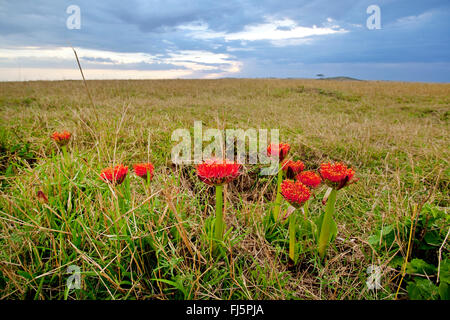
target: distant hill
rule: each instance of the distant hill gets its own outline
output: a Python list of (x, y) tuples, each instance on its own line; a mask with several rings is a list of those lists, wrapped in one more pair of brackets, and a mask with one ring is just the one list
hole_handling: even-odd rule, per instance
[(330, 77), (320, 78), (317, 80), (329, 80), (346, 81), (364, 81), (362, 80), (350, 77), (342, 76), (338, 76), (336, 77)]

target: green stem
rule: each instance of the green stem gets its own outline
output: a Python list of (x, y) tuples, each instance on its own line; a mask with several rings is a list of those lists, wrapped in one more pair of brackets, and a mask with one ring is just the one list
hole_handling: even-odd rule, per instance
[(295, 254), (296, 233), (295, 212), (294, 210), (289, 217), (289, 257), (294, 263), (295, 264), (296, 263)]
[(68, 163), (68, 155), (67, 150), (65, 145), (61, 147), (63, 155), (64, 163), (66, 166)]
[(303, 208), (304, 214), (305, 221), (308, 218), (309, 214), (309, 206), (310, 200), (307, 200), (304, 204)]
[(280, 211), (282, 198), (281, 191), (281, 184), (283, 180), (283, 173), (282, 166), (280, 163), (277, 179), (277, 191), (274, 208), (273, 211), (273, 217), (276, 223), (278, 220), (279, 213)]
[(151, 175), (148, 173), (147, 172), (146, 181), (146, 186), (148, 190), (150, 184), (151, 178), (150, 180)]
[(333, 188), (328, 198), (324, 216), (322, 223), (319, 239), (318, 250), (320, 258), (323, 259), (330, 239), (331, 224), (333, 220), (332, 219), (334, 213), (337, 190)]
[(223, 224), (224, 226), (223, 219), (223, 186), (221, 185), (216, 185), (216, 208), (215, 229), (215, 239), (221, 241), (223, 238)]

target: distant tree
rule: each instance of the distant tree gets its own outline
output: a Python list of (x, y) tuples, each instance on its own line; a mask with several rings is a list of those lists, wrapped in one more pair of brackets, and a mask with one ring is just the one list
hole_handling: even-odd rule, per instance
[(320, 74), (320, 73), (316, 75), (319, 79), (322, 79), (324, 76), (324, 74)]

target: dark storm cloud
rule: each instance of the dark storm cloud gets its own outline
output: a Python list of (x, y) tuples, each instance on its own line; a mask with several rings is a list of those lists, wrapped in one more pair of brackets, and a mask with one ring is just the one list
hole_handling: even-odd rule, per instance
[[(216, 68), (208, 70), (208, 66), (227, 69), (235, 76), (260, 76), (259, 67), (271, 73), (266, 76), (293, 77), (292, 70), (299, 70), (296, 76), (304, 76), (305, 65), (316, 65), (345, 64), (349, 74), (360, 69), (361, 64), (389, 64), (390, 70), (395, 70), (395, 65), (408, 64), (412, 66), (427, 63), (450, 65), (450, 4), (446, 0), (412, 1), (401, 0), (369, 1), (342, 0), (338, 1), (317, 0), (311, 1), (286, 0), (218, 1), (187, 1), (177, 0), (155, 1), (134, 0), (126, 1), (112, 1), (70, 0), (60, 1), (42, 0), (38, 2), (30, 0), (14, 1), (0, 1), (0, 67), (12, 67), (17, 65), (19, 58), (12, 58), (10, 52), (1, 54), (4, 48), (32, 47), (49, 48), (73, 46), (84, 49), (123, 53), (143, 53), (149, 55), (139, 62), (118, 62), (109, 57), (84, 55), (83, 62), (88, 67), (125, 69), (158, 70), (197, 68), (193, 76), (211, 73), (222, 75)], [(244, 33), (256, 25), (263, 27), (271, 21), (288, 21), (288, 23), (275, 26), (274, 31), (289, 32), (297, 27), (316, 28), (329, 28), (346, 32), (325, 33), (290, 39), (278, 39), (268, 34), (267, 38), (252, 40)], [(367, 7), (374, 3), (380, 6), (382, 30), (370, 30), (366, 29)], [(78, 5), (81, 9), (81, 30), (68, 30), (66, 26), (66, 8), (70, 5)], [(32, 57), (23, 57), (21, 63), (29, 66), (46, 67), (51, 59)], [(177, 61), (175, 65), (171, 55), (181, 51), (188, 58)], [(436, 69), (437, 81), (450, 78), (441, 76), (444, 69)], [(420, 73), (411, 72), (412, 80), (419, 80)], [(55, 61), (55, 65), (72, 65), (72, 62)], [(200, 52), (196, 56), (190, 52)]]

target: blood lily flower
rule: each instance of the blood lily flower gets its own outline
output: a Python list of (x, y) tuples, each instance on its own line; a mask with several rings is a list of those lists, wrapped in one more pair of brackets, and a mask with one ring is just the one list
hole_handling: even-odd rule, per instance
[(356, 181), (357, 180), (353, 179), (355, 172), (353, 169), (349, 168), (344, 164), (340, 162), (335, 163), (322, 163), (319, 170), (320, 174), (329, 187), (333, 188), (338, 190)]
[(283, 164), (282, 168), (284, 172), (285, 172), (288, 179), (292, 179), (297, 175), (304, 170), (305, 166), (303, 162), (299, 160), (295, 161), (291, 160), (285, 160)]
[(269, 157), (278, 157), (279, 163), (278, 173), (277, 180), (277, 190), (276, 197), (274, 205), (272, 212), (272, 216), (276, 223), (278, 218), (281, 207), (281, 202), (282, 198), (281, 193), (281, 184), (283, 180), (283, 169), (282, 171), (283, 166), (282, 162), (290, 151), (290, 145), (286, 143), (275, 144), (271, 143), (267, 149), (267, 153)]
[(278, 144), (270, 144), (267, 149), (267, 153), (269, 157), (278, 157), (280, 162), (281, 162), (285, 159), (291, 148), (289, 144), (285, 143), (282, 143)]
[(51, 137), (59, 146), (63, 146), (67, 145), (70, 139), (71, 135), (71, 133), (67, 131), (64, 131), (60, 133), (55, 131), (51, 136)]
[(222, 185), (230, 182), (236, 178), (240, 175), (240, 171), (241, 165), (231, 161), (227, 160), (214, 159), (210, 159), (197, 166), (197, 174), (200, 180), (205, 183), (211, 185)]
[[(313, 171), (304, 171), (300, 173), (294, 178), (298, 181), (299, 181), (308, 187), (312, 189), (316, 188), (321, 184), (322, 180), (320, 176), (321, 175), (319, 175)], [(309, 214), (309, 206), (310, 200), (306, 201), (303, 207), (303, 212), (306, 220)]]
[(311, 192), (306, 185), (299, 181), (285, 180), (281, 185), (281, 193), (284, 198), (293, 206), (297, 208), (301, 207), (311, 196)]
[(358, 180), (354, 178), (355, 171), (344, 164), (340, 162), (335, 163), (322, 163), (320, 167), (319, 171), (326, 184), (330, 187), (328, 192), (329, 194), (326, 204), (325, 211), (321, 220), (321, 224), (318, 226), (320, 230), (318, 244), (318, 252), (321, 259), (324, 258), (329, 242), (333, 239), (337, 230), (337, 226), (333, 219), (334, 212), (337, 193), (338, 190)]
[(319, 186), (321, 184), (322, 180), (320, 176), (316, 173), (313, 171), (304, 171), (302, 172), (296, 176), (296, 180), (300, 181), (301, 182), (305, 185), (311, 188), (315, 188)]
[[(281, 194), (294, 208), (298, 209), (302, 207), (309, 199), (311, 195), (310, 189), (300, 181), (286, 180), (281, 184)], [(296, 213), (296, 209), (288, 216), (289, 222), (289, 258), (295, 265), (297, 261), (297, 255), (295, 251), (296, 239), (296, 230), (298, 229), (298, 225)]]
[(153, 177), (154, 168), (153, 164), (149, 162), (150, 163), (143, 163), (135, 164), (133, 167), (135, 174), (140, 177), (144, 179), (149, 182)]
[(223, 210), (223, 185), (230, 182), (239, 176), (241, 165), (228, 160), (214, 159), (208, 159), (204, 163), (197, 165), (196, 169), (199, 179), (206, 184), (215, 186), (216, 196), (216, 211), (214, 235), (216, 240), (222, 241), (224, 229)]
[(121, 184), (124, 180), (127, 174), (128, 170), (128, 166), (123, 166), (122, 164), (118, 164), (118, 165), (114, 167), (110, 167), (106, 168), (101, 171), (100, 178), (104, 181), (108, 183), (116, 184), (117, 185)]

